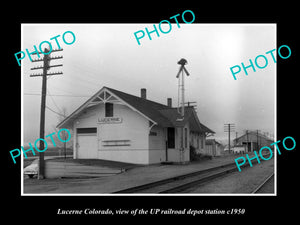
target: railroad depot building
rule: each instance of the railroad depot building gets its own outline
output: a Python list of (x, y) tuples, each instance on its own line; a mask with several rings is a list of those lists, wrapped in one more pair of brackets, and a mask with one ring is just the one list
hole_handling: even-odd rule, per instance
[(146, 89), (141, 89), (141, 96), (139, 97), (129, 94), (107, 87), (103, 87), (82, 105), (62, 121), (57, 127), (73, 130), (73, 155), (74, 159), (100, 159), (140, 164), (150, 164), (164, 162), (183, 162), (190, 161), (190, 145), (194, 146), (197, 152), (204, 152), (206, 136), (215, 133), (201, 123), (193, 107), (185, 107), (185, 115), (183, 120), (175, 107), (172, 107), (172, 99), (168, 98), (167, 105), (148, 100), (146, 97)]

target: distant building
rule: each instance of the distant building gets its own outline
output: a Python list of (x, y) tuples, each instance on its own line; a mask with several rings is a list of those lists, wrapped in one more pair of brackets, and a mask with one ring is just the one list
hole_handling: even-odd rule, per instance
[(245, 153), (246, 151), (246, 145), (237, 145), (233, 147), (232, 148), (234, 154), (239, 153)]
[(233, 149), (234, 147), (231, 143), (230, 148), (230, 152), (229, 150), (229, 146), (230, 145), (226, 144), (224, 146), (224, 153), (230, 154), (228, 153), (233, 153)]
[(190, 144), (198, 151), (205, 148), (205, 140), (208, 135), (215, 133), (201, 123), (193, 107), (185, 107), (184, 119), (182, 119), (176, 108), (172, 108), (172, 99), (169, 98), (166, 105), (146, 99), (146, 89), (142, 88), (140, 97), (129, 94), (107, 87), (103, 87), (82, 105), (61, 122), (58, 126), (60, 128), (69, 128), (73, 130), (73, 157), (76, 159), (101, 159), (139, 164), (149, 164), (167, 161), (176, 162), (183, 162), (190, 161)]
[(233, 140), (234, 146), (242, 146), (245, 148), (245, 152), (248, 152), (259, 151), (260, 148), (264, 146), (268, 146), (272, 148), (273, 147), (269, 145), (275, 141), (270, 138), (258, 132), (254, 131), (247, 131), (245, 134)]
[(206, 144), (206, 148), (205, 149), (204, 154), (212, 156), (221, 156), (223, 154), (224, 150), (224, 146), (220, 143), (218, 142), (214, 139), (206, 139), (205, 144)]

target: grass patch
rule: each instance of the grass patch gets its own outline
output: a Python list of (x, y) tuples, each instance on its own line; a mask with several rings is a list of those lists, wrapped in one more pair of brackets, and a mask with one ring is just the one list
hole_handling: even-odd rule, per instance
[(192, 146), (190, 146), (190, 161), (195, 161), (210, 160), (213, 158), (212, 156), (200, 153), (197, 153), (195, 148)]

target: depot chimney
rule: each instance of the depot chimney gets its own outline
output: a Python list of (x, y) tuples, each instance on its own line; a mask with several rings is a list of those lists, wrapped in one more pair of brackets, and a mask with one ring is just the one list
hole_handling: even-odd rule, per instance
[(146, 88), (142, 88), (141, 91), (141, 98), (147, 99), (146, 98)]

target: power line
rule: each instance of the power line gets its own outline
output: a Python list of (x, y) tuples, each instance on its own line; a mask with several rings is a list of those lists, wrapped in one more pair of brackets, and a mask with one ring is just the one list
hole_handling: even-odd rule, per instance
[[(51, 96), (62, 97), (90, 97), (92, 96), (82, 95), (73, 95), (59, 94), (51, 94)], [(41, 94), (35, 93), (24, 93), (24, 95), (40, 96), (41, 96)]]
[(58, 106), (55, 101), (52, 95), (50, 94), (49, 89), (49, 87), (47, 90), (48, 94), (52, 100), (55, 106), (58, 110), (60, 113), (62, 111)]
[(56, 114), (64, 117), (65, 119), (66, 116), (62, 114), (55, 111), (46, 105), (46, 108), (50, 110), (51, 111)]

